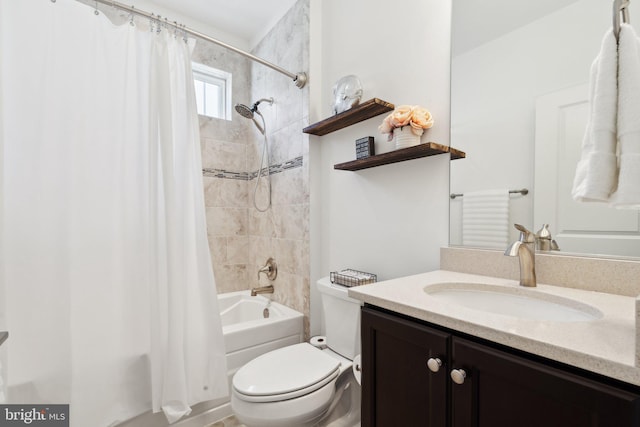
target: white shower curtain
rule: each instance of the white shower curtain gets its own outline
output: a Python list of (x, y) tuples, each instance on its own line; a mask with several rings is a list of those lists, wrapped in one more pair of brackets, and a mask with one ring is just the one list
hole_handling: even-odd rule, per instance
[(95, 16), (92, 9), (73, 0), (22, 0), (4, 2), (0, 24), (4, 154), (1, 165), (1, 277), (6, 297), (6, 322), (0, 326), (9, 329), (7, 378), (9, 403), (70, 403), (72, 427), (109, 426), (151, 409), (164, 411), (170, 423), (189, 413), (192, 404), (227, 395), (225, 352), (206, 235), (198, 128), (190, 65), (190, 45), (170, 31), (152, 32), (129, 25), (115, 26), (102, 14)]

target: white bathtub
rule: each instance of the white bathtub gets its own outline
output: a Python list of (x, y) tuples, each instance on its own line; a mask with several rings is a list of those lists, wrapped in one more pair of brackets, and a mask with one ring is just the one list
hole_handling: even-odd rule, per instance
[[(249, 291), (240, 291), (218, 295), (219, 308), (221, 313), (228, 368), (227, 377), (231, 388), (231, 378), (239, 368), (254, 358), (269, 351), (303, 341), (303, 314), (276, 302), (269, 303), (269, 299), (259, 295), (252, 298)], [(213, 402), (204, 402), (195, 406), (191, 416), (171, 426), (173, 427), (200, 427), (232, 415), (228, 398)], [(148, 412), (117, 426), (120, 427), (169, 427), (163, 413), (154, 414)], [(263, 311), (267, 307), (269, 311), (269, 318), (263, 318)]]
[[(230, 377), (242, 366), (259, 355), (271, 350), (301, 342), (303, 338), (303, 314), (278, 303), (273, 302), (269, 303), (268, 299), (259, 295), (254, 297), (250, 296), (249, 290), (222, 294), (218, 296), (219, 306), (222, 319), (223, 331), (227, 357), (228, 373)], [(263, 318), (263, 312), (266, 307), (269, 312), (269, 318)]]

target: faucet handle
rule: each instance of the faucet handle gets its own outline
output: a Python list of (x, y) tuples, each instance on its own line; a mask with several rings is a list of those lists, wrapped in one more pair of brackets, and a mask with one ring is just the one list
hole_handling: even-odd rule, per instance
[(535, 243), (536, 239), (536, 238), (535, 234), (530, 231), (523, 226), (519, 224), (515, 223), (514, 226), (517, 230), (521, 232), (519, 240), (522, 242), (527, 243)]
[(559, 251), (559, 247), (556, 241), (552, 237), (551, 233), (549, 229), (549, 224), (543, 224), (542, 228), (535, 235), (536, 239), (536, 243), (537, 249), (544, 251), (554, 250)]
[(547, 239), (551, 240), (551, 233), (549, 229), (549, 224), (545, 224), (537, 231), (536, 236), (539, 239)]
[(265, 273), (265, 274), (270, 281), (272, 281), (276, 279), (277, 275), (277, 265), (275, 261), (271, 256), (266, 262), (265, 266), (264, 266), (258, 270), (258, 281), (260, 278), (260, 273)]

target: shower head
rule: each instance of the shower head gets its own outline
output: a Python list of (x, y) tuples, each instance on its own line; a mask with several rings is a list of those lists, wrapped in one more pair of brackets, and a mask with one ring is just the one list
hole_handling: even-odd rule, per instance
[(274, 101), (273, 98), (263, 98), (254, 103), (252, 107), (248, 107), (247, 105), (241, 104), (236, 104), (235, 107), (236, 112), (242, 116), (249, 119), (254, 119), (254, 114), (258, 109), (258, 105), (263, 102), (267, 102), (271, 105)]
[(251, 108), (243, 104), (236, 104), (235, 107), (236, 112), (240, 114), (242, 116), (249, 119), (252, 119), (254, 115), (254, 110)]

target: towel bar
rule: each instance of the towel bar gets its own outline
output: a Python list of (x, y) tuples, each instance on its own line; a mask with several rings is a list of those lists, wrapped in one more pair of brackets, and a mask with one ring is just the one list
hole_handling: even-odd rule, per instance
[[(527, 195), (529, 191), (528, 189), (524, 188), (525, 189), (515, 190), (510, 190), (509, 192), (510, 194), (514, 194), (518, 193), (522, 195)], [(464, 194), (462, 193), (451, 193), (450, 196), (451, 199), (455, 199), (455, 198), (464, 196)]]

